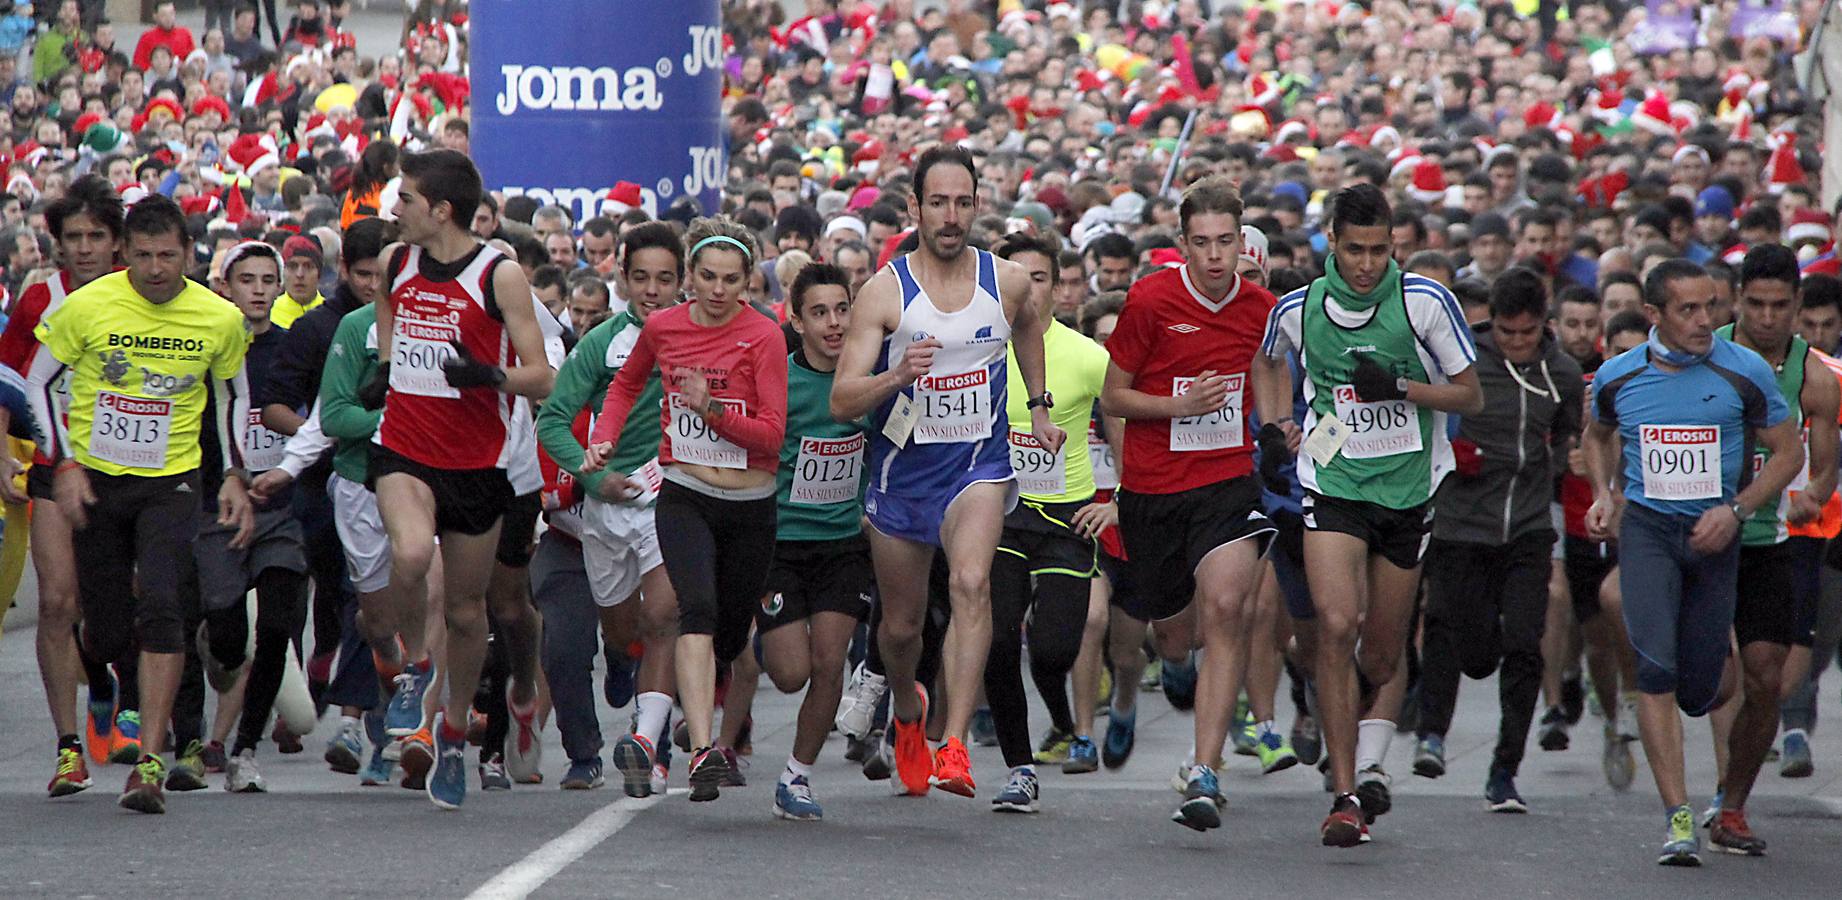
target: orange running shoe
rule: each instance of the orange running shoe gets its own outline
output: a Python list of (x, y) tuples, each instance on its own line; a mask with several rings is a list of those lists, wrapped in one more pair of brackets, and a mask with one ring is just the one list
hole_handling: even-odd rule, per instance
[(949, 737), (936, 753), (931, 784), (946, 792), (970, 798), (975, 796), (976, 786), (971, 774), (969, 755), (962, 742), (956, 737)]
[(138, 711), (132, 710), (123, 710), (117, 713), (110, 748), (110, 761), (119, 764), (138, 764), (142, 757), (141, 746), (139, 739), (140, 719)]
[(89, 702), (85, 722), (85, 733), (84, 742), (90, 762), (98, 766), (108, 765), (111, 761), (111, 756), (114, 743), (114, 722), (116, 709), (114, 700), (101, 703)]
[(400, 787), (420, 791), (425, 789), (427, 775), (436, 762), (431, 728), (426, 727), (402, 739), (402, 750), (399, 764), (403, 771)]
[(923, 796), (928, 792), (934, 768), (926, 738), (927, 694), (917, 683), (916, 690), (921, 702), (921, 711), (914, 723), (902, 722), (891, 709), (890, 729), (894, 736), (894, 752), (895, 774), (905, 793), (914, 796)]

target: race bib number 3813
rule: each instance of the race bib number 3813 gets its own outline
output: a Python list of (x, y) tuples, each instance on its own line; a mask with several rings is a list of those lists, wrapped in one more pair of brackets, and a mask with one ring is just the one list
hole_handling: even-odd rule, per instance
[(109, 392), (97, 392), (87, 449), (92, 457), (127, 467), (157, 469), (165, 466), (168, 439), (172, 424), (173, 400), (138, 398)]
[(1723, 496), (1720, 428), (1716, 426), (1686, 425), (1643, 425), (1639, 427), (1641, 467), (1645, 497), (1657, 500), (1685, 500), (1718, 499)]

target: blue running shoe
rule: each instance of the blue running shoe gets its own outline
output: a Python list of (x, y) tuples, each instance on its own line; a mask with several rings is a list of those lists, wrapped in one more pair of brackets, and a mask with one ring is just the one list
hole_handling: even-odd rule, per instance
[(987, 747), (998, 746), (998, 740), (994, 719), (989, 707), (983, 706), (976, 709), (971, 725), (971, 737), (974, 744), (978, 746)]
[(822, 809), (814, 798), (808, 781), (805, 776), (796, 776), (790, 783), (780, 782), (776, 785), (774, 805), (774, 814), (777, 818), (794, 821), (818, 821), (822, 819)]
[(1181, 665), (1166, 662), (1162, 668), (1161, 688), (1167, 700), (1173, 708), (1182, 711), (1191, 711), (1194, 706), (1198, 673), (1194, 651)]
[(1446, 771), (1443, 737), (1437, 734), (1427, 734), (1419, 739), (1413, 765), (1413, 771), (1415, 775), (1431, 779), (1443, 776)]
[[(1196, 831), (1204, 831), (1221, 827), (1220, 811), (1225, 805), (1225, 799), (1220, 792), (1216, 775), (1210, 767), (1196, 764), (1191, 769), (1184, 794), (1185, 801), (1172, 815), (1172, 820)], [(1165, 676), (1168, 684), (1169, 670), (1167, 666)]]
[(1661, 866), (1698, 867), (1702, 864), (1699, 855), (1699, 839), (1695, 832), (1695, 820), (1691, 807), (1685, 804), (1670, 810), (1665, 843), (1657, 861)]
[(1711, 828), (1723, 807), (1724, 789), (1717, 789), (1714, 793), (1709, 806), (1703, 812), (1699, 821), (1700, 828)]
[(580, 761), (571, 761), (568, 769), (560, 784), (562, 790), (589, 790), (598, 788), (604, 785), (603, 765), (599, 758)]
[(1490, 812), (1524, 814), (1528, 812), (1528, 807), (1518, 793), (1512, 776), (1505, 771), (1493, 767), (1489, 774), (1485, 791), (1487, 806)]
[(384, 728), (384, 716), (382, 710), (374, 709), (366, 712), (362, 718), (367, 737), (372, 749), (368, 763), (359, 773), (361, 786), (375, 786), (388, 784), (391, 780), (395, 763), (385, 755), (391, 741)]
[(1136, 708), (1129, 712), (1122, 713), (1115, 709), (1110, 712), (1102, 753), (1102, 763), (1110, 770), (1117, 770), (1125, 765), (1134, 748), (1135, 742)]
[(447, 810), (458, 810), (466, 798), (465, 756), (466, 742), (464, 731), (458, 740), (451, 740), (447, 737), (442, 715), (438, 713), (435, 718), (434, 730), (437, 753), (436, 765), (428, 777), (425, 790), (428, 796), (437, 807)]
[(1078, 735), (1070, 745), (1067, 759), (1062, 764), (1063, 774), (1081, 774), (1095, 772), (1099, 767), (1098, 749), (1089, 736)]
[(395, 678), (396, 689), (388, 704), (385, 714), (385, 726), (387, 734), (393, 737), (404, 737), (415, 733), (423, 728), (423, 698), (433, 679), (434, 668), (432, 662), (425, 665), (411, 665)]
[(651, 780), (655, 754), (651, 741), (645, 736), (633, 734), (622, 735), (613, 747), (612, 756), (615, 766), (623, 775), (623, 790), (628, 797), (643, 798), (651, 795)]
[(1807, 734), (1803, 729), (1792, 729), (1785, 732), (1782, 743), (1780, 776), (1786, 778), (1808, 778), (1814, 773), (1814, 766)]
[(993, 812), (1035, 813), (1039, 811), (1039, 783), (1031, 766), (1021, 766), (1012, 770), (1007, 784), (992, 801)]
[(612, 709), (621, 709), (634, 699), (636, 689), (635, 676), (636, 664), (624, 653), (610, 646), (605, 651), (606, 671), (604, 678), (604, 697)]

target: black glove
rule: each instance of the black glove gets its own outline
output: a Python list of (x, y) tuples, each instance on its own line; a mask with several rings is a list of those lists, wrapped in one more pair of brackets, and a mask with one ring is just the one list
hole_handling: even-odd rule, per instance
[(1262, 424), (1256, 438), (1260, 457), (1260, 475), (1268, 491), (1281, 496), (1289, 495), (1292, 485), (1284, 472), (1293, 459), (1283, 431), (1274, 423)]
[(1401, 388), (1395, 375), (1368, 356), (1361, 356), (1358, 360), (1352, 379), (1352, 385), (1359, 399), (1363, 402), (1383, 402), (1405, 399), (1406, 393)]
[(371, 374), (357, 389), (357, 400), (365, 410), (378, 410), (384, 406), (390, 378), (390, 362), (382, 361), (373, 370)]
[(505, 373), (502, 368), (484, 363), (476, 358), (458, 341), (449, 341), (456, 355), (443, 363), (442, 367), (448, 385), (455, 388), (474, 388), (481, 387), (497, 389), (505, 380)]

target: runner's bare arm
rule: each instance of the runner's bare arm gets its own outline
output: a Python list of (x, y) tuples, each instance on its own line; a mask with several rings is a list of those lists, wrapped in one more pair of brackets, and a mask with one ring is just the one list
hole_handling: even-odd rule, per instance
[(391, 243), (384, 248), (379, 257), (380, 270), (384, 273), (384, 285), (373, 305), (376, 312), (376, 334), (378, 361), (387, 364), (392, 358), (392, 337), (394, 325), (394, 299), (390, 286), (394, 274), (390, 268), (393, 257), (404, 245), (400, 243)]
[[(1808, 423), (1807, 466), (1810, 473), (1809, 483), (1799, 495), (1800, 500), (1807, 498), (1812, 506), (1819, 508), (1836, 491), (1838, 476), (1838, 455), (1842, 450), (1842, 438), (1838, 429), (1838, 408), (1842, 401), (1842, 383), (1834, 378), (1815, 378), (1805, 377), (1801, 398), (1804, 415)], [(1810, 352), (1806, 364), (1806, 372), (1822, 372), (1827, 368)]]
[[(1040, 397), (1046, 389), (1044, 337), (1048, 324), (1038, 313), (1035, 304), (1029, 302), (1031, 285), (1029, 273), (1019, 264), (1000, 259), (994, 260), (1001, 295), (1012, 323), (1012, 349), (1015, 354), (1028, 398)], [(1051, 452), (1058, 451), (1067, 436), (1052, 423), (1048, 408), (1038, 406), (1030, 409), (1032, 422), (1031, 433)]]
[(1463, 414), (1475, 414), (1484, 410), (1484, 398), (1474, 365), (1452, 376), (1447, 384), (1433, 384), (1411, 380), (1406, 381), (1406, 399), (1414, 404), (1445, 412)]
[[(932, 343), (928, 340), (912, 346), (899, 367), (877, 374), (871, 374), (885, 338), (899, 326), (901, 312), (900, 289), (893, 271), (885, 267), (865, 284), (852, 307), (851, 322), (834, 378), (830, 404), (831, 416), (838, 422), (848, 422), (867, 416), (878, 406), (927, 371), (926, 365), (916, 368), (917, 347)], [(931, 365), (932, 352), (924, 353), (926, 363)]]
[(1289, 434), (1302, 426), (1293, 420), (1294, 400), (1290, 365), (1283, 356), (1276, 358), (1263, 353), (1256, 353), (1250, 365), (1249, 376), (1261, 423), (1275, 423)]
[[(532, 305), (528, 301), (532, 291), (522, 269), (517, 264), (502, 264), (495, 267), (493, 273), (493, 287), (504, 322), (519, 364), (505, 367), (505, 378), (501, 391), (539, 401), (548, 395), (554, 382), (555, 371), (551, 367), (545, 352), (543, 335), (538, 325)], [(384, 352), (382, 345), (382, 327), (380, 323), (380, 355)]]
[(1594, 497), (1585, 519), (1589, 536), (1597, 540), (1607, 540), (1615, 537), (1621, 496), (1619, 467), (1620, 439), (1615, 425), (1596, 419), (1588, 424), (1583, 434), (1581, 449)]
[(1770, 451), (1770, 455), (1748, 486), (1737, 494), (1733, 501), (1747, 510), (1754, 510), (1780, 496), (1804, 464), (1804, 451), (1797, 417), (1793, 414), (1777, 424), (1755, 432), (1760, 444)]

